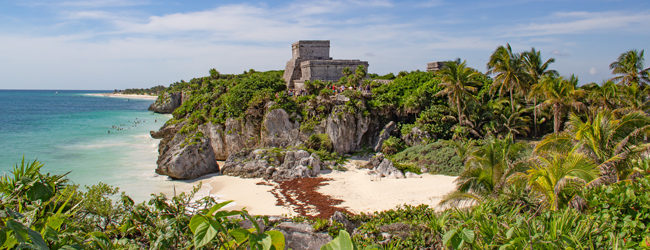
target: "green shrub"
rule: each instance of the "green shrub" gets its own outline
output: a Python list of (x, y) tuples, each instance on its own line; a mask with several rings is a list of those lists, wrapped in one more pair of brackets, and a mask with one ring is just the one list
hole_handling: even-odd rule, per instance
[(329, 134), (312, 134), (305, 143), (305, 146), (310, 149), (317, 150), (321, 150), (325, 151), (330, 152), (333, 150), (333, 145), (331, 140), (328, 135)]
[(403, 141), (399, 138), (397, 138), (392, 136), (383, 142), (382, 147), (382, 152), (387, 155), (392, 155), (397, 153), (401, 151), (405, 148), (405, 145)]
[(456, 176), (460, 174), (464, 168), (461, 159), (457, 156), (454, 148), (449, 145), (448, 141), (438, 140), (438, 141), (425, 145), (420, 145), (407, 148), (401, 152), (398, 153), (392, 157), (395, 162), (406, 164), (413, 164), (420, 167), (426, 167), (431, 174), (440, 174)]
[(418, 174), (422, 174), (420, 167), (419, 167), (415, 164), (411, 163), (405, 164), (394, 162), (394, 165), (396, 168), (404, 173), (408, 172), (412, 172)]

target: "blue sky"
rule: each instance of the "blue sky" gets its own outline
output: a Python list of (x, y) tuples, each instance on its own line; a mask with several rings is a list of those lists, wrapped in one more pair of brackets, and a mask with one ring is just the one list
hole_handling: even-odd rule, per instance
[(291, 56), (290, 44), (299, 40), (331, 39), (331, 56), (337, 59), (360, 59), (369, 61), (369, 72), (383, 74), (405, 70), (425, 70), (427, 62), (460, 59), (467, 60), (469, 66), (485, 72), (487, 60), (496, 47), (510, 43), (514, 51), (521, 52), (533, 47), (541, 51), (544, 59), (554, 57), (557, 62), (551, 66), (563, 75), (577, 74), (581, 84), (596, 82), (612, 77), (608, 65), (622, 53), (631, 49), (648, 49), (650, 44), (650, 1), (607, 1), (603, 0), (577, 1), (563, 0), (455, 1), (439, 0), (417, 1), (364, 0), (348, 1), (159, 1), (137, 0), (19, 0), (0, 0), (0, 89), (118, 89), (167, 85), (178, 80), (207, 75), (211, 67), (223, 73), (240, 73), (247, 69), (264, 70), (283, 69)]

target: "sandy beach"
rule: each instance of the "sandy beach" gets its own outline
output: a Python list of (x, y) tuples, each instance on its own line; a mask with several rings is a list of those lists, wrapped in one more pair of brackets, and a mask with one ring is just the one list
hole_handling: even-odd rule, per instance
[(93, 96), (105, 97), (122, 98), (140, 99), (153, 100), (154, 100), (158, 98), (158, 96), (146, 95), (129, 94), (109, 93), (91, 93), (93, 94), (88, 94), (86, 95)]
[[(345, 201), (339, 206), (355, 213), (381, 211), (391, 209), (397, 206), (406, 204), (413, 205), (426, 204), (432, 207), (436, 207), (442, 196), (454, 190), (455, 186), (453, 182), (457, 177), (450, 176), (423, 174), (422, 178), (404, 179), (391, 179), (383, 178), (379, 181), (371, 179), (364, 169), (355, 169), (354, 165), (359, 165), (366, 161), (350, 161), (347, 165), (348, 171), (323, 171), (320, 177), (329, 178), (328, 185), (321, 187), (317, 191), (325, 195)], [(262, 182), (262, 178), (246, 179), (237, 177), (217, 175), (187, 182), (177, 186), (178, 191), (190, 191), (192, 186), (202, 180), (204, 187), (201, 193), (206, 196), (208, 192), (221, 200), (233, 200), (237, 203), (229, 209), (239, 209), (246, 207), (250, 213), (258, 215), (295, 215), (296, 213), (285, 207), (276, 205), (277, 198), (270, 192), (274, 187), (265, 185), (257, 185), (257, 183)], [(219, 162), (221, 167), (225, 162)]]

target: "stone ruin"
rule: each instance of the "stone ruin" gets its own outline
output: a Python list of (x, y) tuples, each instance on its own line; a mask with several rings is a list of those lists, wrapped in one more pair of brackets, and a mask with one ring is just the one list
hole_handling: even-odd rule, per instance
[(352, 72), (360, 65), (363, 65), (367, 71), (369, 65), (367, 61), (353, 60), (334, 60), (329, 56), (330, 40), (302, 40), (292, 44), (292, 59), (287, 62), (283, 78), (284, 78), (289, 89), (304, 89), (304, 85), (305, 81), (312, 81), (316, 80), (327, 81), (337, 81), (344, 76), (342, 72), (344, 68), (349, 67)]
[(441, 70), (445, 65), (445, 62), (443, 61), (437, 61), (435, 62), (427, 63), (427, 70), (428, 72), (437, 71)]

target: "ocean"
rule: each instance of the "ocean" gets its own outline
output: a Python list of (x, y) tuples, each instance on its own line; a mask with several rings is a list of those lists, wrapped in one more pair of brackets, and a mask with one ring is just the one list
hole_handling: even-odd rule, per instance
[[(166, 176), (159, 176), (154, 171), (156, 167), (158, 140), (151, 138), (148, 131), (159, 129), (172, 116), (152, 113), (146, 109), (154, 100), (150, 100), (89, 96), (84, 94), (93, 93), (106, 93), (111, 91), (31, 90), (0, 90), (0, 171), (9, 174), (15, 164), (20, 164), (23, 157), (30, 162), (36, 159), (44, 164), (43, 171), (55, 174), (69, 173), (68, 177), (73, 183), (81, 185), (93, 185), (101, 182), (118, 187), (136, 201), (148, 200), (151, 194), (163, 192), (170, 195), (177, 182), (169, 180)], [(123, 127), (121, 131), (112, 126)]]

